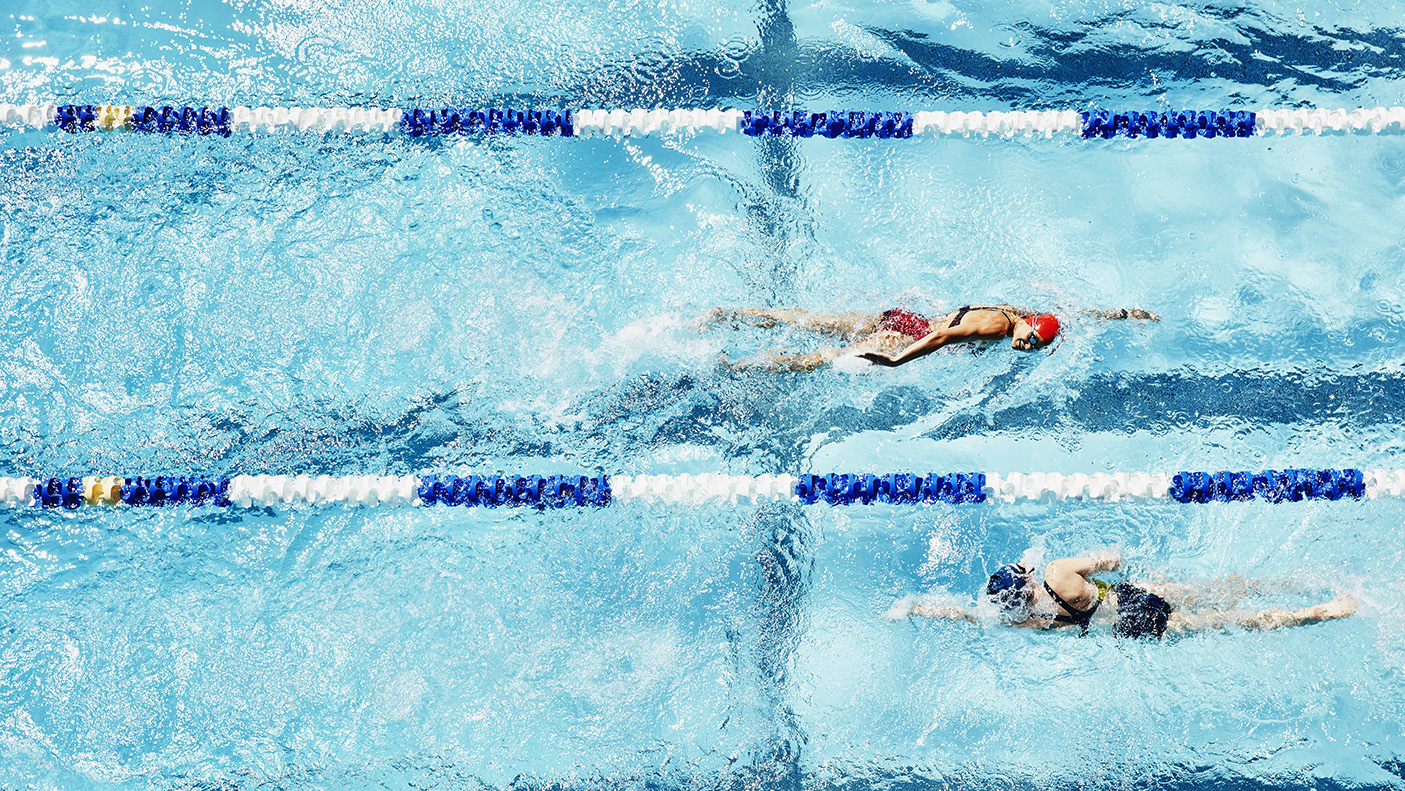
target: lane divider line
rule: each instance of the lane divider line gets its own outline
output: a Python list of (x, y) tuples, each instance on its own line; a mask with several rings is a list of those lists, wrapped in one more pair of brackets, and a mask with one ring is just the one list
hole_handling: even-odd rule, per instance
[(996, 111), (772, 111), (732, 109), (452, 108), (418, 107), (405, 108), (79, 105), (39, 104), (0, 104), (0, 129), (55, 129), (73, 133), (126, 131), (144, 133), (218, 135), (288, 132), (405, 134), (411, 137), (461, 135), (505, 135), (624, 138), (676, 132), (798, 137), (902, 139), (917, 137), (1033, 137), (1074, 136), (1086, 139), (1232, 139), (1263, 135), (1322, 134), (1405, 134), (1405, 107), (1334, 109), (1193, 110)]
[(1405, 496), (1405, 470), (1343, 468), (1161, 473), (896, 473), (879, 475), (862, 473), (747, 475), (713, 474), (653, 475), (455, 475), (349, 476), (268, 475), (221, 477), (199, 476), (142, 476), (0, 477), (0, 506), (77, 509), (87, 507), (192, 505), (247, 508), (281, 505), (388, 507), (603, 507), (622, 502), (689, 504), (785, 501), (808, 505), (1047, 503), (1070, 501), (1211, 503), (1260, 500), (1272, 503)]

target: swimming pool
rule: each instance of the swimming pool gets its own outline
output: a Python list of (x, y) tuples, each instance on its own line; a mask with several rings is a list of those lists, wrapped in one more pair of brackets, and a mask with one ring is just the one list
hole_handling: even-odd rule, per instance
[[(1204, 141), (801, 140), (679, 135), (622, 140), (285, 135), (219, 137), (23, 133), (0, 136), (4, 322), (0, 335), (0, 473), (12, 475), (129, 473), (789, 473), (942, 469), (1005, 472), (1401, 466), (1402, 223), (1405, 164), (1398, 138), (1321, 137)], [(38, 788), (703, 787), (866, 788), (1372, 787), (1402, 785), (1401, 502), (1385, 499), (1292, 504), (1074, 503), (856, 508), (622, 503), (608, 510), (356, 509), (7, 510), (0, 580), (0, 785)], [(146, 10), (21, 0), (0, 65), (0, 101), (405, 106), (417, 103), (894, 109), (1370, 106), (1398, 104), (1399, 25), (1384, 7), (1077, 3), (982, 9), (950, 4), (550, 5), (152, 4)], [(1208, 634), (1151, 645), (878, 618), (901, 595), (970, 597), (993, 568), (1033, 547), (1051, 557), (1119, 544), (1133, 572), (1203, 581), (1234, 572), (1299, 587), (1264, 604), (1299, 604), (1350, 591), (1362, 602), (1358, 618), (1276, 633)], [(787, 376), (724, 373), (714, 360), (806, 340), (786, 333), (694, 332), (689, 322), (711, 305), (797, 304), (814, 309), (947, 308), (997, 298), (1065, 312), (1068, 337), (1053, 355), (953, 352), (892, 370)], [(1076, 308), (1137, 305), (1162, 313), (1159, 325), (1078, 320)]]

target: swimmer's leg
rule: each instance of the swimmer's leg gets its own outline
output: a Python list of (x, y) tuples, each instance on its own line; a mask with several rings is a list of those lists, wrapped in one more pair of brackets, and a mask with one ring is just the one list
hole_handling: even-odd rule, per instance
[(905, 347), (910, 339), (900, 333), (881, 329), (858, 342), (845, 347), (833, 347), (810, 353), (795, 355), (780, 353), (769, 353), (752, 362), (741, 362), (732, 364), (734, 368), (747, 368), (751, 367), (785, 371), (812, 371), (841, 356), (858, 354), (873, 351), (892, 353)]
[(739, 368), (759, 368), (780, 371), (792, 371), (805, 372), (815, 370), (837, 358), (844, 352), (843, 348), (834, 347), (818, 351), (795, 355), (780, 353), (768, 353), (751, 362), (743, 361), (733, 365)]
[(1168, 621), (1168, 629), (1174, 631), (1199, 631), (1221, 629), (1231, 626), (1237, 626), (1252, 630), (1267, 630), (1308, 624), (1347, 617), (1356, 612), (1356, 601), (1348, 594), (1344, 594), (1326, 603), (1294, 610), (1288, 610), (1279, 608), (1255, 611), (1202, 611), (1198, 612), (1174, 611)]
[(731, 324), (745, 324), (765, 328), (787, 325), (793, 325), (805, 330), (838, 338), (853, 339), (870, 332), (876, 327), (878, 318), (874, 314), (856, 311), (839, 314), (819, 314), (796, 308), (735, 308), (717, 307), (708, 311), (699, 321), (700, 325)]
[(1235, 574), (1204, 582), (1190, 583), (1170, 580), (1162, 577), (1136, 582), (1137, 586), (1162, 597), (1177, 608), (1210, 607), (1231, 608), (1247, 597), (1268, 594), (1301, 591), (1301, 587), (1291, 582), (1268, 582)]

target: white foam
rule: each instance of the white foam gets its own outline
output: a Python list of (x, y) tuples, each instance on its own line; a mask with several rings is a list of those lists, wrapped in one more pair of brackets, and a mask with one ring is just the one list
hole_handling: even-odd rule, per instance
[(917, 596), (910, 594), (897, 599), (881, 616), (885, 621), (896, 622), (904, 620), (910, 617), (912, 609), (918, 601)]
[(857, 356), (857, 354), (845, 354), (835, 359), (832, 364), (835, 370), (845, 373), (854, 374), (860, 374), (869, 373), (879, 366), (874, 364)]
[(583, 356), (587, 362), (595, 366), (607, 367), (621, 374), (641, 360), (650, 358), (695, 364), (713, 361), (722, 350), (722, 339), (718, 334), (702, 332), (694, 321), (678, 315), (662, 314), (641, 318), (603, 337), (599, 347)]

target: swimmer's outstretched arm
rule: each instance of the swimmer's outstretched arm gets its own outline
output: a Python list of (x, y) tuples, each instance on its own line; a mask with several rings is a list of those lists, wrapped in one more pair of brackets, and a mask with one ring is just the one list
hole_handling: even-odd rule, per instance
[(1003, 333), (999, 335), (981, 332), (975, 326), (959, 325), (954, 328), (937, 329), (893, 355), (877, 352), (869, 352), (858, 355), (861, 359), (887, 367), (895, 367), (927, 355), (949, 344), (973, 340), (982, 340), (1003, 337)]
[[(963, 607), (948, 605), (926, 604), (912, 604), (905, 612), (898, 611), (897, 605), (883, 616), (886, 620), (895, 621), (913, 615), (918, 615), (932, 619), (961, 620), (971, 623), (980, 624), (979, 616), (973, 611)], [(1050, 628), (1052, 622), (1046, 617), (1033, 615), (1023, 621), (1010, 623), (1011, 626), (1041, 630)]]
[(973, 623), (978, 623), (978, 618), (974, 613), (963, 607), (948, 605), (922, 604), (913, 604), (909, 611), (909, 615), (917, 615), (929, 618), (953, 620), (963, 620)]
[(1152, 312), (1137, 308), (1127, 308), (1113, 310), (1091, 309), (1084, 309), (1080, 311), (1099, 319), (1109, 320), (1132, 319), (1151, 321), (1160, 321), (1160, 316)]

